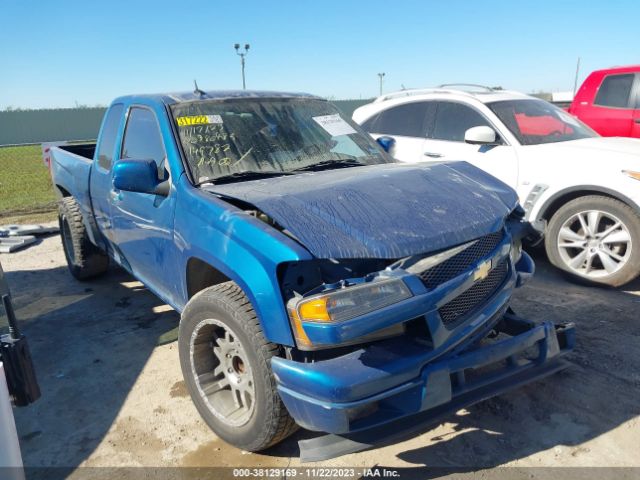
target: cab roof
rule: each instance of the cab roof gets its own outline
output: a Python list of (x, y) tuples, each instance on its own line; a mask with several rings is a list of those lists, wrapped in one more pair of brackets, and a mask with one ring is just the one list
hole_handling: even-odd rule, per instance
[(640, 72), (640, 65), (631, 65), (629, 66), (616, 66), (608, 68), (597, 70), (591, 73), (594, 74), (605, 75), (612, 74), (629, 73), (633, 73)]
[(144, 94), (128, 95), (117, 98), (114, 102), (123, 102), (130, 103), (140, 99), (145, 99), (169, 105), (192, 102), (211, 100), (219, 100), (221, 101), (234, 99), (265, 98), (305, 98), (322, 100), (323, 98), (306, 93), (294, 92), (264, 91), (251, 90), (212, 90), (208, 91), (199, 91), (167, 93), (151, 94)]

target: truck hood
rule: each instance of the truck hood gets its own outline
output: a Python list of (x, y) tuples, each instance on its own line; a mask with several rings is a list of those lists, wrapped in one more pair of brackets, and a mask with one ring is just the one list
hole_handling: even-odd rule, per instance
[(506, 217), (517, 204), (517, 196), (511, 188), (493, 177), (465, 162), (415, 165), (405, 164), (388, 164), (346, 168), (204, 187), (207, 191), (250, 203), (271, 217), (301, 243), (317, 258), (370, 258), (393, 259), (436, 251), (468, 241), (498, 230)]

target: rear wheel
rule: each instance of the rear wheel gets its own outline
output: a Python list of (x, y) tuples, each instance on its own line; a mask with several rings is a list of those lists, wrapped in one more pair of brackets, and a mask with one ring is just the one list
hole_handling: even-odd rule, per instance
[(76, 279), (85, 280), (99, 275), (107, 271), (109, 264), (109, 259), (107, 255), (91, 242), (85, 227), (79, 205), (73, 197), (64, 197), (59, 204), (59, 221), (60, 231), (63, 247), (69, 270)]
[(634, 279), (640, 272), (640, 217), (627, 205), (613, 198), (593, 195), (578, 198), (569, 202), (559, 209), (550, 220), (545, 239), (545, 247), (551, 263), (580, 280), (612, 286), (620, 286)]
[(270, 365), (270, 360), (278, 351), (278, 346), (266, 340), (251, 304), (237, 284), (227, 282), (203, 290), (192, 298), (183, 312), (179, 332), (179, 356), (185, 382), (195, 405), (202, 418), (217, 435), (228, 443), (248, 451), (259, 451), (278, 443), (296, 430), (297, 426), (289, 415), (277, 392), (275, 382)]

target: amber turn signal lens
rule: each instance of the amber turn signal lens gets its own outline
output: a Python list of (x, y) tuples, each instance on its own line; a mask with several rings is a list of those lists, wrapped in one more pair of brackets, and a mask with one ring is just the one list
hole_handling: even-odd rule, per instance
[(634, 179), (639, 180), (640, 180), (640, 172), (636, 171), (626, 170), (622, 170), (622, 173)]
[(306, 302), (301, 303), (298, 307), (298, 311), (301, 318), (305, 320), (320, 321), (331, 321), (331, 318), (327, 309), (327, 297), (319, 297)]
[(312, 343), (306, 334), (302, 325), (302, 323), (295, 309), (290, 309), (289, 313), (293, 329), (294, 336), (299, 347), (308, 347), (312, 346)]

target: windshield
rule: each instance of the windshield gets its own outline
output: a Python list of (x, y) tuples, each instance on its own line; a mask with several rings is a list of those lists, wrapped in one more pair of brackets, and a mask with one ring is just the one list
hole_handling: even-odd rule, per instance
[(357, 164), (369, 165), (394, 162), (371, 137), (349, 120), (344, 118), (330, 102), (317, 99), (281, 99), (253, 99), (207, 100), (175, 105), (171, 107), (188, 165), (197, 184), (232, 174), (238, 178), (251, 178), (241, 172), (290, 172), (310, 167), (321, 162), (324, 168), (331, 168), (333, 162), (338, 166)]
[(523, 100), (512, 100), (492, 102), (487, 105), (517, 138), (522, 145), (533, 145), (567, 141), (598, 136), (595, 132), (571, 115), (546, 101), (534, 99), (525, 99)]

